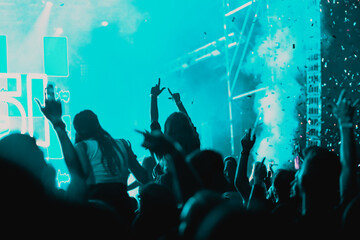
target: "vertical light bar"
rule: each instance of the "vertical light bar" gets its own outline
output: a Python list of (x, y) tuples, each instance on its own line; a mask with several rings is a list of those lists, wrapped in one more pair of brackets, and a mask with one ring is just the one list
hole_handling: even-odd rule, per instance
[[(229, 115), (230, 127), (230, 138), (231, 154), (234, 155), (235, 153), (234, 133), (233, 126), (232, 106), (231, 92), (230, 89), (231, 84), (230, 81), (230, 67), (229, 54), (228, 43), (227, 22), (227, 14), (225, 14), (224, 17), (224, 24), (225, 48), (224, 46), (225, 51), (226, 69), (227, 90), (228, 98)], [(224, 11), (228, 9), (229, 3), (225, 0), (223, 0), (223, 7)]]

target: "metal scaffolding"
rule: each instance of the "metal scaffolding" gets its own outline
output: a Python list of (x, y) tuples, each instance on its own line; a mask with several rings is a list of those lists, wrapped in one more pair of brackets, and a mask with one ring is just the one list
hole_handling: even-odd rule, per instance
[[(237, 85), (241, 67), (245, 59), (249, 44), (254, 28), (257, 19), (260, 3), (252, 0), (242, 1), (242, 4), (238, 5), (239, 1), (233, 4), (231, 3), (236, 1), (223, 0), (223, 17), (224, 35), (220, 38), (186, 54), (170, 62), (162, 72), (163, 76), (174, 72), (183, 70), (195, 64), (213, 57), (223, 54), (225, 58), (227, 92), (229, 113), (230, 135), (230, 140), (231, 154), (235, 154), (234, 133), (232, 110), (232, 102), (240, 97), (234, 97), (234, 90)], [(234, 21), (234, 17), (241, 13), (244, 18), (240, 26)]]
[[(228, 105), (229, 111), (230, 133), (230, 138), (231, 154), (235, 155), (234, 132), (234, 127), (232, 109), (232, 105), (234, 90), (237, 83), (241, 67), (243, 63), (249, 44), (250, 39), (252, 35), (255, 24), (257, 19), (260, 3), (253, 1), (248, 1), (241, 5), (233, 8), (230, 0), (223, 0), (224, 18), (224, 26), (225, 46), (227, 46), (229, 42), (228, 37), (227, 38), (229, 32), (234, 32), (236, 37), (236, 47), (232, 54), (230, 52), (228, 48), (225, 48), (226, 79), (227, 83)], [(241, 10), (246, 9), (246, 14), (240, 30), (234, 22), (232, 16)], [(245, 36), (245, 29), (248, 23), (252, 10), (254, 4), (255, 6), (255, 12), (252, 16), (252, 20), (250, 23), (250, 27)], [(240, 46), (242, 47), (240, 51)]]
[(312, 0), (308, 2), (307, 8), (308, 16), (308, 21), (312, 24), (308, 24), (307, 33), (306, 49), (307, 53), (306, 64), (307, 68), (306, 72), (307, 94), (307, 114), (306, 137), (306, 146), (320, 146), (321, 142), (321, 116), (322, 112), (321, 95), (321, 56), (320, 33), (321, 20), (320, 19), (320, 0)]
[[(224, 35), (220, 38), (180, 57), (167, 64), (166, 69), (163, 69), (162, 74), (166, 75), (178, 71), (184, 70), (193, 65), (213, 57), (223, 54), (225, 59), (224, 63), (226, 68), (225, 77), (226, 77), (230, 132), (230, 140), (231, 154), (235, 154), (234, 133), (234, 125), (232, 109), (234, 100), (266, 89), (259, 89), (238, 95), (234, 94), (234, 91), (240, 82), (239, 77), (249, 46), (250, 40), (262, 6), (266, 9), (267, 19), (269, 27), (269, 37), (271, 40), (271, 28), (276, 20), (275, 16), (270, 16), (269, 7), (269, 0), (247, 0), (240, 1), (228, 0), (223, 0), (223, 21)], [(313, 23), (303, 25), (306, 29), (305, 37), (306, 41), (306, 85), (307, 107), (306, 146), (320, 145), (321, 121), (321, 65), (320, 26), (320, 0), (310, 0), (308, 1), (303, 1), (307, 9), (308, 20)], [(242, 18), (241, 23), (234, 21), (234, 17), (239, 17), (240, 13)]]

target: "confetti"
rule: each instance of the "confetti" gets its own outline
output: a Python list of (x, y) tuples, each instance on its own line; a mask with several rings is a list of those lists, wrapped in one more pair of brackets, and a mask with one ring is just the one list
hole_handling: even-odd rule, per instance
[[(331, 104), (335, 104), (341, 89), (346, 89), (348, 97), (353, 99), (360, 98), (360, 80), (359, 56), (360, 29), (357, 24), (360, 14), (360, 0), (349, 1), (327, 0), (322, 3), (321, 11), (322, 17), (322, 31), (323, 33), (321, 41), (322, 45), (321, 62), (323, 63), (321, 71), (322, 77), (322, 129), (322, 145), (339, 154), (340, 136), (336, 118), (332, 113), (331, 108)], [(355, 137), (357, 144), (360, 144), (360, 128), (355, 128)], [(360, 122), (360, 108), (354, 114), (355, 122)]]

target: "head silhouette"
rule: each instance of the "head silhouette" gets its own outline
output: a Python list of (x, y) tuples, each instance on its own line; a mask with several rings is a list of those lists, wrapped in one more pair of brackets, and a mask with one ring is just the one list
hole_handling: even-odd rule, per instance
[(80, 112), (75, 116), (73, 121), (74, 127), (76, 131), (76, 137), (75, 141), (76, 143), (93, 138), (95, 138), (100, 135), (101, 135), (102, 128), (96, 114), (90, 110), (85, 110)]
[(51, 191), (55, 186), (55, 177), (56, 173), (53, 167), (47, 164), (44, 158), (44, 155), (41, 149), (37, 146), (36, 141), (34, 138), (26, 134), (15, 133), (17, 134), (11, 134), (7, 136), (0, 140), (0, 157), (1, 157), (15, 164), (28, 171), (32, 175), (39, 181), (41, 182), (46, 189)]
[(201, 223), (209, 212), (227, 200), (223, 199), (221, 194), (217, 192), (209, 190), (200, 190), (190, 198), (187, 201), (182, 209), (180, 216), (179, 233), (182, 239), (194, 239), (196, 231)]
[(133, 223), (134, 230), (136, 237), (135, 239), (159, 239), (162, 235), (166, 235), (170, 230), (177, 227), (179, 223), (179, 212), (177, 206), (177, 202), (175, 197), (173, 193), (166, 186), (159, 184), (151, 182), (143, 186), (139, 192), (140, 204), (139, 213)]
[(223, 158), (218, 152), (211, 150), (201, 150), (193, 152), (191, 155), (189, 155), (187, 160), (190, 165), (195, 171), (195, 172), (199, 177), (203, 184), (206, 189), (210, 189), (219, 192), (224, 193), (227, 189), (228, 183), (225, 177), (223, 172), (224, 168)]
[(190, 120), (187, 115), (181, 112), (173, 112), (167, 119), (164, 126), (164, 134), (170, 137), (181, 145), (186, 154), (189, 154), (195, 150), (200, 149), (200, 142), (199, 137), (194, 128)]
[(278, 169), (275, 173), (273, 179), (273, 187), (276, 194), (277, 200), (278, 201), (282, 202), (283, 201), (287, 201), (290, 197), (290, 195), (292, 184), (295, 178), (295, 172), (287, 169)]
[(332, 207), (338, 204), (339, 198), (339, 179), (341, 168), (340, 162), (338, 156), (334, 153), (330, 152), (324, 148), (316, 147), (311, 147), (308, 149), (306, 149), (304, 162), (300, 170), (298, 177), (301, 191), (307, 199), (313, 203), (319, 203), (316, 205)]
[(78, 143), (89, 139), (96, 140), (98, 144), (102, 154), (102, 163), (107, 170), (113, 175), (116, 175), (117, 172), (121, 167), (120, 159), (119, 154), (123, 155), (121, 151), (115, 140), (101, 127), (100, 123), (96, 114), (90, 110), (85, 110), (78, 113), (74, 118), (73, 122), (76, 133), (75, 142)]
[(226, 179), (230, 184), (234, 184), (235, 177), (236, 173), (237, 166), (237, 162), (235, 158), (231, 156), (228, 156), (224, 158), (224, 175)]

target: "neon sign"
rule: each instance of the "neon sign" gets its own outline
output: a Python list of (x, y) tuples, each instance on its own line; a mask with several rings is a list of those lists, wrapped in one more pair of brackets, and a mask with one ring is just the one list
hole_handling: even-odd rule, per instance
[[(7, 57), (8, 59), (6, 36), (1, 35), (0, 38), (0, 139), (5, 136), (12, 133), (19, 132), (23, 134), (28, 134), (36, 139), (37, 145), (44, 150), (45, 159), (58, 170), (57, 173), (58, 188), (62, 185), (66, 185), (70, 182), (70, 178), (64, 161), (60, 144), (55, 131), (51, 128), (47, 119), (43, 116), (34, 99), (37, 98), (41, 102), (45, 102), (45, 90), (48, 83), (48, 77), (67, 77), (69, 73), (68, 65), (67, 42), (67, 37), (44, 37), (44, 72), (47, 74), (39, 73), (29, 73), (25, 74), (19, 73), (7, 73)], [(70, 92), (66, 90), (62, 90), (55, 88), (55, 97), (68, 104), (70, 100)], [(71, 116), (64, 114), (63, 119), (66, 125), (69, 136), (71, 138)]]
[[(47, 119), (43, 116), (39, 110), (34, 108), (34, 96), (42, 101), (44, 100), (44, 91), (48, 81), (47, 74), (29, 74), (7, 73), (0, 73), (0, 137), (14, 132), (28, 133), (31, 136), (36, 138), (39, 146), (46, 148), (50, 146), (50, 140), (49, 123)], [(42, 128), (36, 128), (36, 126), (42, 126)], [(40, 131), (34, 132), (35, 128)]]

